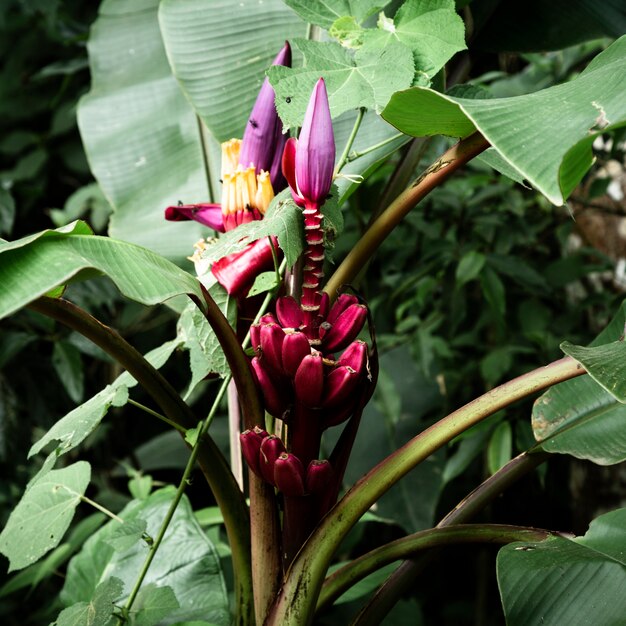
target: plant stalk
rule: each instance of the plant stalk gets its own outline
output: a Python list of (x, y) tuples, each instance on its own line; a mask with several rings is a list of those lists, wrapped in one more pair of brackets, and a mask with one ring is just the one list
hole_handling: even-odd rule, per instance
[[(293, 563), (272, 611), (268, 624), (274, 626), (297, 626), (310, 623), (327, 568), (335, 551), (349, 530), (368, 509), (392, 486), (418, 464), (459, 434), (499, 410), (520, 399), (557, 383), (585, 373), (581, 365), (568, 356), (546, 366), (532, 371), (497, 387), (455, 411), (415, 437), (372, 469), (353, 486), (342, 499), (324, 518), (305, 544)], [(301, 588), (307, 588), (307, 594), (300, 593)]]
[[(443, 528), (456, 524), (466, 523), (489, 503), (516, 481), (534, 469), (548, 458), (550, 454), (543, 452), (524, 452), (513, 459), (482, 483), (460, 502), (437, 524), (437, 528)], [(417, 577), (435, 554), (435, 551), (414, 559), (404, 561), (385, 581), (361, 610), (351, 626), (377, 626), (384, 618), (402, 596), (406, 592), (414, 585)]]
[(378, 569), (397, 560), (414, 556), (422, 550), (459, 544), (477, 543), (505, 544), (517, 541), (542, 541), (551, 535), (550, 531), (526, 527), (494, 524), (468, 524), (428, 529), (412, 534), (379, 547), (352, 561), (336, 571), (325, 580), (317, 605), (317, 612), (328, 607), (349, 588)]
[(351, 282), (386, 238), (416, 204), (463, 165), (489, 147), (489, 143), (481, 134), (476, 132), (459, 142), (447, 151), (419, 176), (409, 188), (399, 195), (380, 216), (376, 219), (342, 262), (328, 281), (324, 289), (333, 301), (341, 287)]

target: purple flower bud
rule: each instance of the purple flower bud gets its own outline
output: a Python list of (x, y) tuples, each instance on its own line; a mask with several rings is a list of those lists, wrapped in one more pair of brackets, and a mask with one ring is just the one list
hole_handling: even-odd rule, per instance
[(361, 377), (358, 372), (347, 366), (343, 365), (337, 367), (327, 375), (322, 404), (322, 408), (342, 408), (349, 401), (353, 400), (352, 395)]
[(291, 497), (301, 496), (305, 494), (304, 481), (304, 469), (299, 458), (292, 454), (288, 453), (281, 453), (274, 463), (274, 483), (279, 490), (286, 496)]
[(250, 344), (257, 355), (257, 357), (260, 353), (260, 324), (255, 324), (250, 326), (249, 332), (250, 334)]
[(310, 493), (317, 494), (322, 493), (328, 489), (334, 472), (329, 460), (312, 460), (309, 464), (306, 472), (305, 483), (306, 491)]
[(241, 447), (243, 455), (247, 463), (254, 473), (261, 477), (259, 461), (260, 449), (262, 441), (268, 436), (267, 432), (257, 426), (252, 430), (247, 430), (241, 433), (240, 436)]
[(321, 354), (310, 354), (303, 358), (294, 378), (294, 390), (296, 399), (305, 405), (312, 408), (319, 407), (321, 403), (324, 386), (324, 366)]
[(330, 328), (324, 335), (322, 342), (323, 344), (324, 352), (331, 352), (343, 349), (354, 340), (361, 330), (367, 317), (367, 309), (365, 305), (357, 304), (351, 304), (339, 315)]
[(303, 313), (301, 308), (297, 301), (292, 296), (285, 296), (278, 299), (276, 303), (276, 314), (280, 323), (283, 328), (292, 328), (297, 329), (301, 327), (303, 323)]
[[(275, 106), (275, 93), (267, 78), (265, 78), (256, 100), (244, 132), (239, 158), (239, 162), (245, 169), (253, 163), (257, 174), (262, 170), (270, 172), (270, 178), (275, 192), (284, 188), (285, 183), (279, 168), (280, 160), (287, 136), (282, 134), (282, 123), (279, 118)], [(278, 65), (291, 66), (291, 51), (288, 41), (284, 46), (274, 60), (272, 65)]]
[(322, 319), (326, 319), (329, 309), (330, 300), (328, 294), (324, 291), (321, 296), (319, 314)]
[(349, 294), (341, 294), (331, 308), (330, 311), (326, 317), (326, 321), (333, 324), (342, 312), (346, 309), (352, 304), (356, 304), (359, 302), (357, 297), (353, 295)]
[(227, 255), (213, 264), (211, 270), (218, 281), (226, 290), (229, 294), (238, 297), (247, 294), (257, 275), (265, 271), (270, 271), (274, 266), (272, 251), (269, 241), (265, 237), (248, 245), (244, 250)]
[(252, 367), (263, 396), (265, 408), (274, 417), (281, 418), (289, 406), (292, 400), (290, 389), (279, 389), (274, 378), (267, 371), (261, 364), (258, 357), (254, 357), (251, 362)]
[(282, 357), (282, 347), (285, 336), (284, 330), (277, 324), (265, 324), (260, 327), (259, 335), (260, 339), (261, 360), (263, 367), (268, 369), (271, 373), (283, 374)]
[(299, 366), (303, 359), (311, 353), (310, 345), (307, 337), (303, 332), (298, 331), (291, 333), (287, 333), (283, 342), (282, 351), (282, 362), (285, 373), (290, 377), (294, 377)]
[(215, 230), (221, 232), (225, 231), (223, 220), (222, 212), (220, 204), (200, 204), (182, 205), (170, 206), (165, 209), (165, 219), (169, 221), (181, 221), (194, 220)]
[(313, 90), (305, 115), (298, 142), (288, 141), (283, 154), (283, 171), (297, 203), (303, 205), (305, 201), (319, 207), (323, 204), (329, 192), (332, 183), (335, 155), (335, 145), (330, 112), (324, 80), (320, 77)]
[(262, 476), (265, 480), (275, 486), (274, 477), (274, 467), (276, 460), (281, 454), (285, 452), (285, 448), (283, 442), (277, 437), (273, 435), (270, 435), (263, 440), (260, 447), (259, 462), (259, 468)]
[(259, 320), (259, 325), (266, 324), (277, 324), (278, 322), (276, 318), (273, 313), (267, 313), (263, 315), (262, 315), (260, 319)]

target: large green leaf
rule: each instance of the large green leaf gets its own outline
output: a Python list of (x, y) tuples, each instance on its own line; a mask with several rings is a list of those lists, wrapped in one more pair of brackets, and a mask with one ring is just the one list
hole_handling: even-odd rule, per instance
[(159, 0), (144, 0), (130, 3), (123, 0), (106, 0), (101, 4), (99, 17), (93, 25), (88, 45), (92, 78), (92, 90), (80, 100), (78, 111), (78, 123), (91, 168), (101, 187), (114, 209), (110, 224), (110, 235), (146, 246), (170, 258), (181, 260), (190, 253), (192, 245), (207, 230), (195, 222), (173, 223), (165, 222), (163, 212), (167, 205), (208, 201), (211, 190), (207, 175), (209, 171), (215, 186), (219, 175), (219, 166), (204, 167), (203, 142), (209, 161), (212, 153), (219, 159), (217, 147), (208, 134), (202, 138), (198, 120), (171, 73), (161, 38), (157, 16)]
[[(532, 425), (535, 438), (539, 441), (539, 447), (549, 452), (565, 453), (603, 465), (613, 464), (626, 460), (626, 430), (624, 426), (626, 418), (626, 406), (589, 376), (582, 376), (553, 387), (536, 400), (532, 414)], [(607, 327), (591, 344), (591, 346), (603, 346), (619, 338), (623, 332), (626, 315), (626, 303), (624, 303), (615, 317)], [(618, 369), (623, 369), (623, 361), (616, 363)]]
[(196, 112), (219, 141), (225, 141), (233, 137), (242, 137), (245, 126), (268, 67), (286, 40), (305, 35), (307, 26), (299, 17), (280, 0), (265, 0), (261, 2), (233, 2), (229, 0), (214, 0), (208, 4), (205, 0), (162, 0), (159, 11), (159, 19), (164, 42), (173, 72)]
[(450, 97), (428, 89), (417, 87), (395, 94), (383, 112), (383, 117), (403, 132), (415, 136), (441, 134), (459, 137), (465, 137), (478, 129), (509, 165), (519, 172), (554, 204), (561, 205), (579, 182), (592, 163), (591, 145), (595, 137), (604, 130), (626, 125), (626, 99), (623, 94), (622, 79), (626, 70), (626, 35), (593, 60), (583, 73), (570, 82), (519, 97), (486, 99), (482, 100)]
[(76, 234), (85, 232), (84, 227), (76, 223), (56, 230), (50, 230), (12, 242), (0, 245), (0, 282), (3, 286), (0, 296), (0, 318), (10, 314), (59, 285), (63, 285), (82, 270), (94, 269), (109, 276), (125, 296), (144, 304), (156, 304), (178, 295), (189, 294), (203, 302), (202, 293), (198, 281), (169, 261), (148, 250), (132, 244), (104, 237)]
[(508, 626), (561, 626), (616, 625), (623, 624), (626, 613), (626, 509), (620, 509), (601, 516), (592, 522), (586, 536), (573, 539), (553, 537), (538, 543), (512, 543), (500, 549), (497, 560), (497, 577)]
[[(204, 619), (221, 626), (229, 625), (228, 600), (217, 553), (195, 518), (188, 500), (184, 497), (176, 511), (165, 536), (144, 581), (144, 586), (170, 587), (174, 593), (180, 607), (168, 614), (168, 623), (198, 619)], [(113, 576), (123, 581), (126, 595), (130, 592), (146, 556), (146, 545), (140, 541), (125, 550), (115, 550), (107, 541), (119, 526), (119, 522), (112, 520), (92, 536), (84, 545), (82, 551), (71, 560), (61, 595), (62, 601), (67, 605), (89, 601), (99, 583), (104, 579)], [(126, 521), (141, 519), (147, 521), (147, 532), (152, 538), (156, 535), (174, 496), (175, 488), (169, 487), (153, 493), (146, 500), (134, 500), (118, 515)], [(152, 591), (145, 600), (143, 609), (152, 604)]]
[(24, 495), (11, 514), (7, 523), (0, 536), (0, 550), (10, 561), (9, 571), (23, 568), (36, 561), (59, 544), (73, 517), (75, 509), (86, 489), (90, 479), (90, 465), (84, 461), (80, 461), (63, 469), (51, 471), (30, 483)]

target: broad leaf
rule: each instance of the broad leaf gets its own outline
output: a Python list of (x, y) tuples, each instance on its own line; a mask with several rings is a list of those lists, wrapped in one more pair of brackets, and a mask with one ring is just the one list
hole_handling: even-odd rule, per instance
[(63, 386), (72, 400), (79, 403), (83, 398), (84, 384), (84, 378), (82, 362), (80, 353), (76, 347), (67, 341), (59, 341), (54, 343), (52, 359), (52, 364)]
[[(626, 419), (626, 407), (589, 376), (585, 375), (562, 383), (553, 387), (536, 400), (532, 414), (532, 425), (535, 438), (539, 441), (539, 447), (549, 452), (565, 453), (603, 465), (616, 464), (626, 459), (626, 431), (623, 424)], [(626, 315), (626, 304), (622, 304), (619, 312), (603, 332), (592, 342), (590, 346), (602, 346), (620, 337), (623, 332)], [(624, 363), (618, 363), (618, 367), (622, 367)]]
[(570, 82), (523, 96), (480, 100), (450, 97), (425, 88), (416, 87), (394, 95), (382, 114), (384, 118), (403, 132), (415, 136), (440, 134), (462, 137), (479, 130), (506, 161), (554, 204), (561, 205), (580, 181), (592, 163), (591, 146), (595, 137), (603, 131), (626, 124), (626, 104), (620, 78), (626, 70), (626, 35), (593, 60), (583, 73)]
[[(143, 245), (171, 258), (181, 260), (191, 252), (192, 245), (207, 229), (194, 222), (172, 223), (164, 221), (164, 207), (179, 202), (190, 203), (207, 201), (212, 194), (203, 155), (203, 142), (210, 156), (211, 137), (201, 137), (198, 120), (171, 73), (161, 38), (157, 16), (159, 0), (130, 3), (120, 0), (107, 0), (101, 4), (98, 18), (92, 27), (88, 46), (92, 79), (92, 90), (80, 100), (78, 111), (78, 123), (92, 171), (114, 209), (110, 224), (110, 234), (115, 237)], [(216, 187), (219, 174), (219, 161), (209, 172)]]
[(183, 3), (173, 0), (162, 0), (159, 10), (159, 21), (169, 61), (173, 72), (195, 111), (218, 141), (226, 141), (233, 137), (241, 137), (268, 67), (286, 41), (306, 34), (306, 24), (279, 0), (268, 0), (246, 4), (224, 0), (214, 0), (209, 4), (204, 0), (187, 0)]
[(620, 509), (601, 516), (592, 522), (585, 536), (573, 539), (554, 537), (538, 543), (513, 543), (499, 550), (497, 561), (497, 576), (507, 624), (511, 626), (563, 626), (586, 626), (590, 624), (621, 624), (626, 613), (626, 531), (626, 509)]
[(379, 11), (389, 3), (390, 0), (285, 0), (285, 3), (301, 16), (304, 21), (329, 29), (337, 19), (347, 16), (354, 16), (357, 22), (361, 22), (371, 15)]
[(94, 269), (109, 276), (126, 297), (147, 305), (160, 303), (177, 295), (189, 294), (195, 296), (198, 302), (204, 301), (198, 281), (172, 263), (148, 250), (132, 244), (104, 237), (69, 233), (68, 228), (73, 227), (75, 232), (81, 232), (79, 227), (71, 225), (60, 229), (46, 231), (17, 241), (0, 244), (0, 283), (4, 286), (0, 295), (0, 318), (9, 315), (55, 287), (64, 284), (83, 270)]
[(365, 107), (380, 112), (394, 92), (411, 86), (414, 72), (411, 50), (402, 44), (394, 43), (385, 46), (373, 45), (361, 48), (353, 55), (335, 42), (320, 42), (296, 39), (294, 43), (304, 56), (304, 67), (295, 69), (278, 66), (271, 67), (267, 73), (276, 92), (276, 106), (285, 128), (300, 126), (313, 88), (320, 76), (325, 79), (331, 113), (334, 118), (347, 110)]
[[(165, 536), (144, 581), (145, 585), (153, 584), (159, 587), (171, 587), (180, 606), (168, 615), (168, 623), (187, 620), (205, 619), (220, 626), (227, 626), (229, 622), (227, 594), (215, 549), (196, 520), (188, 500), (184, 497), (176, 511)], [(119, 527), (119, 523), (112, 520), (85, 542), (82, 551), (72, 559), (68, 567), (65, 584), (61, 594), (62, 601), (67, 605), (89, 600), (103, 577), (115, 576), (124, 582), (126, 594), (131, 589), (145, 559), (146, 548), (143, 542), (135, 543), (125, 551), (116, 551), (106, 541)], [(129, 503), (119, 515), (124, 521), (143, 520), (147, 523), (147, 532), (152, 538), (156, 535), (174, 496), (176, 489), (169, 487), (153, 493), (146, 499)]]
[(0, 550), (10, 561), (9, 571), (20, 569), (36, 561), (59, 544), (73, 517), (75, 509), (86, 489), (90, 479), (90, 465), (84, 461), (80, 461), (63, 469), (51, 471), (30, 483), (24, 495), (11, 514), (7, 523), (0, 536)]
[(109, 578), (100, 584), (95, 590), (93, 598), (88, 602), (80, 602), (63, 610), (59, 615), (54, 626), (107, 626), (116, 608), (116, 602), (123, 593), (123, 582), (116, 578)]

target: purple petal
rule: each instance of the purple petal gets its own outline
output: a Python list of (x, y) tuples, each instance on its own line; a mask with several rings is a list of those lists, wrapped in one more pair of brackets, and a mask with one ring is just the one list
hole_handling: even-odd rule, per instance
[(195, 204), (193, 205), (186, 205), (170, 206), (165, 209), (165, 219), (169, 221), (180, 221), (193, 220), (220, 232), (224, 232), (224, 227), (221, 206), (220, 204)]
[[(275, 109), (275, 93), (267, 78), (265, 78), (254, 105), (244, 132), (239, 159), (239, 163), (245, 167), (254, 164), (257, 174), (262, 170), (271, 171), (278, 142), (282, 134), (282, 124)], [(291, 65), (291, 51), (287, 41), (271, 65)], [(274, 182), (274, 175), (271, 180)]]
[(297, 146), (295, 169), (297, 183), (300, 193), (305, 199), (318, 204), (323, 203), (329, 191), (332, 182), (335, 156), (335, 147), (333, 131), (327, 95), (324, 81), (321, 77), (316, 84), (310, 98)]

